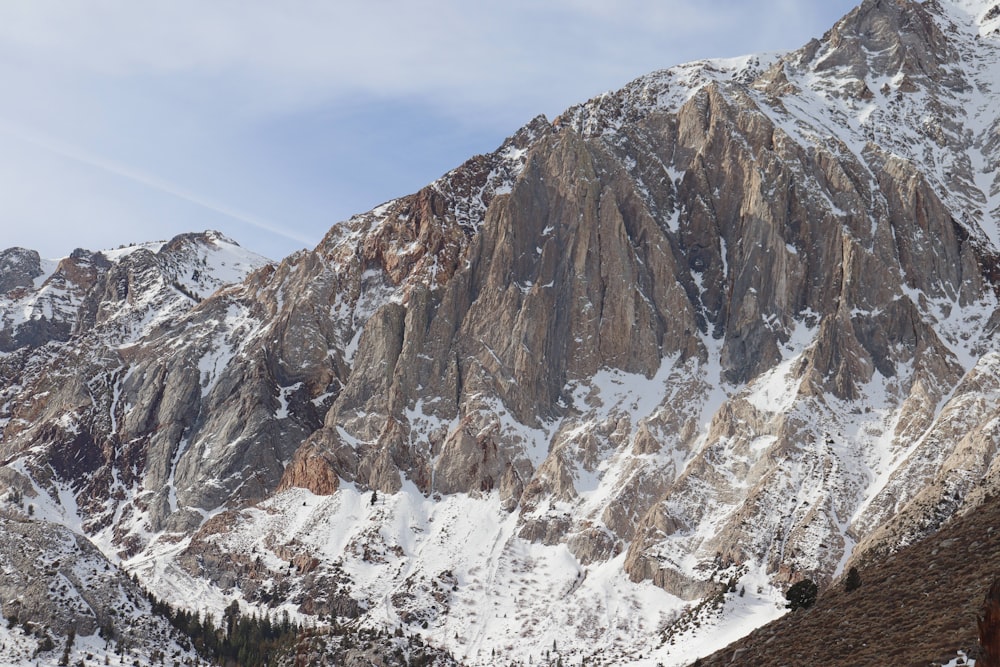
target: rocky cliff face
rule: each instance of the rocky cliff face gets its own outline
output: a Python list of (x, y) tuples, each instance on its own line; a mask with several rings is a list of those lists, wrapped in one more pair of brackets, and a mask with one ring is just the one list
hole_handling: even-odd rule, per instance
[[(87, 531), (112, 530), (122, 549), (133, 549), (128, 518), (141, 507), (150, 529), (160, 531), (175, 491), (172, 480), (182, 432), (205, 420), (196, 399), (209, 392), (209, 372), (220, 355), (228, 353), (237, 334), (228, 332), (217, 312), (238, 311), (221, 293), (207, 299), (220, 287), (266, 263), (215, 233), (181, 236), (169, 242), (96, 253), (80, 250), (60, 262), (49, 277), (36, 276), (37, 286), (8, 291), (4, 296), (3, 334), (20, 345), (1, 359), (5, 400), (0, 458), (24, 463), (7, 469), (8, 475), (29, 475), (38, 490), (59, 502), (74, 497)], [(207, 334), (219, 337), (217, 341), (182, 333), (199, 318), (217, 324)], [(163, 342), (170, 332), (183, 334), (184, 345)], [(36, 455), (24, 457), (20, 453), (33, 447)], [(227, 325), (239, 332), (239, 323), (229, 319)]]
[[(194, 236), (114, 255), (77, 251), (46, 279), (38, 255), (12, 250), (3, 256), (3, 480), (21, 487), (163, 588), (169, 577), (208, 581), (266, 604), (275, 597), (263, 582), (287, 580), (286, 594), (325, 613), (347, 608), (374, 623), (414, 625), (471, 662), (510, 642), (540, 647), (565, 626), (579, 629), (574, 651), (599, 644), (618, 657), (651, 645), (685, 603), (712, 594), (723, 580), (755, 578), (759, 607), (774, 609), (768, 589), (807, 576), (826, 583), (854, 559), (877, 558), (927, 534), (995, 490), (997, 289), (1000, 272), (999, 10), (990, 1), (865, 1), (821, 38), (788, 55), (693, 63), (650, 75), (547, 121), (537, 117), (490, 155), (477, 156), (424, 189), (335, 226), (317, 248), (271, 265), (227, 255), (233, 249), (216, 236)], [(479, 590), (510, 603), (511, 622), (467, 617)], [(324, 595), (333, 580), (356, 605)], [(514, 642), (515, 617), (536, 628)], [(588, 622), (607, 617), (604, 631), (588, 636)], [(611, 598), (642, 613), (612, 612)]]
[(165, 655), (178, 661), (195, 659), (195, 654), (181, 645), (184, 640), (165, 620), (151, 613), (151, 606), (140, 588), (121, 570), (112, 564), (86, 537), (54, 523), (35, 520), (24, 512), (30, 504), (21, 505), (23, 498), (7, 495), (0, 503), (0, 527), (3, 537), (0, 547), (0, 609), (5, 620), (0, 647), (0, 659), (5, 664), (71, 664), (115, 656), (117, 660), (149, 664)]

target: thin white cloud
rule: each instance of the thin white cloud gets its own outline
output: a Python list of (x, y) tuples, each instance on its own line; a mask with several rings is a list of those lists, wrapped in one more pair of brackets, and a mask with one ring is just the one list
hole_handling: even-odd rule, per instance
[(136, 168), (121, 164), (103, 157), (90, 154), (76, 147), (58, 141), (22, 127), (18, 127), (0, 118), (0, 131), (12, 137), (33, 145), (51, 153), (106, 172), (184, 201), (250, 226), (307, 246), (313, 245), (316, 241), (279, 225), (199, 194)]
[(515, 95), (530, 97), (535, 108), (551, 112), (553, 105), (577, 100), (573, 93), (626, 83), (621, 78), (680, 63), (681, 58), (733, 55), (732, 45), (753, 44), (753, 50), (766, 47), (753, 37), (764, 32), (797, 35), (817, 20), (810, 3), (767, 0), (696, 2), (689, 0), (554, 0), (544, 3), (526, 0), (470, 2), (455, 0), (292, 0), (280, 3), (268, 2), (180, 0), (138, 3), (127, 0), (68, 3), (57, 0), (35, 0), (0, 5), (0, 45), (35, 66), (104, 77), (195, 76), (210, 80), (242, 81), (246, 103), (262, 109), (321, 103), (352, 94), (394, 97), (418, 95), (447, 104), (488, 109)]

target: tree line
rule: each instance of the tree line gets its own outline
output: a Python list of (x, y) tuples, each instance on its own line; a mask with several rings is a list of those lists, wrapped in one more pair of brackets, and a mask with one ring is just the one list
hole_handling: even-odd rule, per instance
[(219, 665), (238, 665), (242, 667), (261, 667), (275, 663), (277, 658), (290, 652), (305, 632), (304, 627), (291, 621), (287, 610), (278, 619), (273, 619), (267, 614), (259, 615), (255, 612), (249, 616), (241, 613), (238, 601), (234, 600), (225, 609), (218, 625), (212, 615), (193, 612), (179, 608), (175, 610), (167, 603), (146, 592), (152, 606), (152, 612), (166, 620), (191, 642), (191, 648), (203, 658)]

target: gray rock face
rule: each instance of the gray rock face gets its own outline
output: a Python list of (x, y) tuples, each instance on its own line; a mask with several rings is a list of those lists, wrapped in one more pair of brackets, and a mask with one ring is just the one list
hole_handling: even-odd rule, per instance
[[(139, 547), (113, 519), (148, 512), (148, 528), (164, 530), (168, 516), (178, 511), (174, 478), (188, 473), (179, 460), (186, 443), (182, 434), (203, 423), (223, 436), (245, 427), (253, 434), (267, 428), (222, 411), (205, 420), (199, 403), (217, 377), (222, 376), (219, 402), (242, 400), (229, 395), (235, 385), (245, 387), (253, 404), (261, 400), (252, 370), (224, 374), (213, 365), (218, 357), (231, 351), (240, 328), (227, 341), (223, 315), (241, 306), (221, 297), (199, 312), (200, 299), (225, 284), (220, 276), (240, 276), (265, 262), (214, 233), (182, 235), (167, 243), (110, 251), (113, 261), (101, 253), (75, 250), (37, 289), (7, 294), (3, 321), (19, 349), (0, 359), (6, 396), (0, 452), (7, 462), (32, 446), (45, 453), (25, 460), (35, 482), (55, 498), (62, 483), (76, 494), (88, 531), (111, 530), (126, 553)], [(190, 336), (190, 347), (164, 344), (164, 337), (187, 329), (184, 317), (204, 323), (205, 336)], [(199, 492), (219, 503), (229, 495), (201, 479)], [(181, 527), (201, 521), (181, 512), (173, 521)], [(47, 349), (36, 346), (62, 336), (68, 339), (63, 345)], [(49, 327), (57, 333), (41, 341), (35, 334)], [(273, 488), (282, 473), (280, 463), (268, 483)], [(242, 470), (242, 463), (228, 462), (226, 470)], [(219, 343), (205, 339), (218, 334)], [(266, 463), (258, 475), (267, 476)]]
[(41, 260), (39, 255), (36, 251), (19, 248), (11, 248), (0, 252), (0, 293), (5, 294), (17, 288), (29, 288), (33, 286), (36, 278), (42, 275)]
[(140, 590), (123, 571), (112, 565), (87, 539), (60, 526), (29, 519), (22, 514), (11, 516), (9, 499), (5, 499), (0, 526), (4, 538), (0, 543), (0, 608), (6, 621), (54, 633), (57, 638), (73, 632), (80, 636), (94, 635), (100, 628), (134, 647), (172, 639), (175, 634), (164, 621), (152, 615), (147, 601)]

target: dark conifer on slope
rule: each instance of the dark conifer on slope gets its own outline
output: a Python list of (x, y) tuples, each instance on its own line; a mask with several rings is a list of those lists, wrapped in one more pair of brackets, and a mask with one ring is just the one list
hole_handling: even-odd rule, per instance
[(850, 592), (857, 589), (863, 584), (857, 567), (851, 566), (844, 581), (845, 591)]

